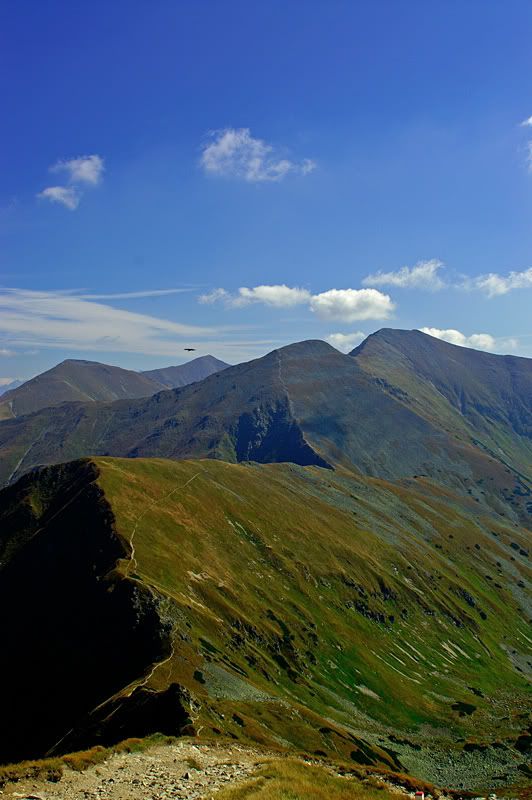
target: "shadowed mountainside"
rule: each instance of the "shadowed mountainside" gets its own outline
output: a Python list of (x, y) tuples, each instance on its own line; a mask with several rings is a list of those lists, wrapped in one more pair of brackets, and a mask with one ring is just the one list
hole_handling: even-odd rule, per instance
[(235, 465), (213, 460), (187, 461), (97, 459), (39, 469), (0, 493), (0, 607), (11, 612), (0, 617), (0, 641), (9, 658), (0, 659), (0, 698), (5, 729), (0, 758), (5, 760), (68, 750), (158, 730), (171, 734), (195, 729), (272, 746), (285, 746), (409, 771), (434, 782), (472, 788), (503, 774), (515, 781), (523, 774), (529, 707), (526, 673), (531, 674), (528, 532), (476, 503), (419, 478), (406, 486), (336, 471), (287, 464)]

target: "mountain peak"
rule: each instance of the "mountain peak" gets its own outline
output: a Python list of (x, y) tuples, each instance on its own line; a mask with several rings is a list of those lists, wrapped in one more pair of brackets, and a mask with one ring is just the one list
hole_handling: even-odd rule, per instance
[(165, 388), (179, 388), (184, 386), (201, 380), (216, 372), (226, 369), (230, 365), (208, 354), (196, 357), (179, 365), (144, 371), (141, 374), (147, 378), (155, 380)]
[(68, 358), (70, 359), (65, 359), (57, 364), (55, 368), (67, 365), (84, 365), (107, 366), (111, 366), (103, 363), (85, 359), (78, 359)]
[(427, 339), (435, 341), (441, 341), (427, 335), (418, 329), (405, 329), (381, 328), (368, 336), (356, 347), (348, 354), (353, 356), (364, 351), (368, 346), (370, 347), (378, 343), (384, 343), (390, 345), (396, 345), (400, 344), (404, 346), (408, 342), (412, 343), (421, 341), (423, 339)]
[(305, 340), (284, 346), (273, 351), (270, 355), (274, 353), (281, 353), (286, 355), (302, 357), (315, 357), (323, 355), (338, 354), (337, 350), (325, 341), (317, 339)]

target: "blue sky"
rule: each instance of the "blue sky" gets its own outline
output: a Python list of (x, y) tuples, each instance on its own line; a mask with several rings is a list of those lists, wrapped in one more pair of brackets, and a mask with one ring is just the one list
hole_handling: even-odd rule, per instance
[(0, 379), (28, 377), (68, 357), (98, 360), (140, 370), (183, 361), (185, 345), (233, 362), (256, 357), (280, 345), (307, 338), (325, 338), (345, 350), (379, 327), (425, 328), (452, 341), (483, 349), (532, 356), (532, 119), (532, 52), (532, 7), (529, 2), (378, 1), (291, 0), (282, 2), (91, 0), (5, 0), (0, 6), (0, 78), (3, 106), (0, 202)]

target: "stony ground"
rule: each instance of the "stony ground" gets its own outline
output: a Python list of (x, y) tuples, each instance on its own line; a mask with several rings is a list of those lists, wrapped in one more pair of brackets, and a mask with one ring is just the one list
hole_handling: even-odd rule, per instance
[(199, 798), (209, 798), (228, 783), (247, 779), (267, 758), (267, 753), (237, 746), (216, 747), (186, 743), (173, 745), (158, 746), (144, 752), (116, 754), (106, 761), (83, 772), (66, 771), (59, 782), (23, 781), (7, 785), (2, 793), (4, 798), (41, 798), (47, 800), (192, 800)]
[[(142, 752), (122, 753), (111, 756), (108, 760), (81, 772), (66, 769), (61, 779), (57, 783), (41, 780), (23, 780), (8, 784), (0, 792), (3, 800), (123, 800), (212, 800), (222, 788), (247, 779), (271, 758), (278, 758), (279, 754), (231, 744), (217, 746), (185, 742), (172, 745), (159, 745)], [(404, 797), (409, 793), (401, 787), (382, 781), (383, 788)], [(303, 758), (306, 763), (318, 763)]]

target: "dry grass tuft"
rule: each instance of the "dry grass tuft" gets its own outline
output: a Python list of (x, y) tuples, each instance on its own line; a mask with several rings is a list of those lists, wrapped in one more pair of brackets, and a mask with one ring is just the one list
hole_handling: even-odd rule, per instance
[(352, 777), (344, 777), (334, 774), (325, 767), (311, 765), (289, 759), (271, 761), (260, 769), (252, 779), (216, 794), (217, 800), (389, 800), (394, 796), (383, 786), (370, 786)]

